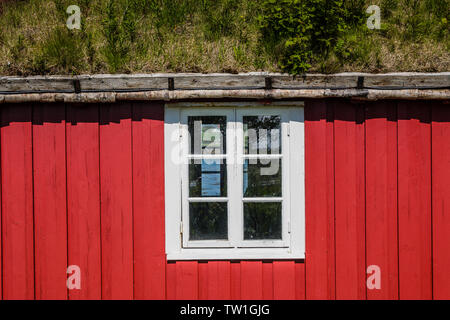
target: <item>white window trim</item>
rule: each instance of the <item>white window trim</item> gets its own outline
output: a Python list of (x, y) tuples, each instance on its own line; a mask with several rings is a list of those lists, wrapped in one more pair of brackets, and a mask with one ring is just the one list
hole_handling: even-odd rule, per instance
[[(305, 238), (304, 143), (304, 102), (274, 102), (266, 106), (253, 102), (239, 103), (207, 102), (205, 103), (168, 103), (165, 107), (165, 200), (166, 252), (168, 260), (224, 260), (247, 259), (305, 259)], [(283, 183), (283, 196), (285, 203), (284, 207), (287, 213), (283, 212), (283, 240), (245, 241), (238, 237), (242, 217), (231, 220), (232, 214), (228, 214), (228, 233), (237, 232), (232, 238), (241, 240), (233, 242), (227, 240), (197, 241), (185, 241), (186, 237), (182, 237), (181, 233), (188, 234), (188, 228), (187, 223), (182, 223), (183, 200), (185, 205), (187, 200), (182, 197), (182, 185), (183, 175), (187, 170), (183, 169), (186, 146), (181, 144), (187, 131), (187, 126), (183, 124), (183, 110), (189, 110), (189, 115), (217, 115), (216, 110), (224, 108), (236, 108), (237, 119), (228, 117), (229, 124), (242, 126), (241, 111), (245, 109), (245, 114), (258, 114), (270, 112), (279, 114), (283, 109), (286, 118), (282, 120), (283, 150), (282, 181), (289, 181), (289, 192), (285, 192), (285, 183)], [(243, 138), (238, 138), (236, 142), (227, 135), (227, 150), (228, 156), (233, 155), (235, 148), (242, 148)], [(242, 188), (228, 188), (228, 198), (233, 197), (242, 199)], [(241, 217), (240, 209), (230, 207), (228, 212), (238, 212)], [(242, 170), (236, 170), (240, 173), (232, 179), (242, 179)], [(234, 166), (234, 160), (231, 164), (228, 158), (226, 166)], [(291, 208), (286, 208), (286, 202)], [(227, 129), (236, 129), (228, 126)], [(285, 162), (289, 164), (284, 168)], [(228, 184), (233, 183), (229, 179)], [(295, 192), (295, 196), (289, 195)], [(288, 213), (290, 217), (285, 219)], [(228, 178), (230, 170), (227, 171)]]

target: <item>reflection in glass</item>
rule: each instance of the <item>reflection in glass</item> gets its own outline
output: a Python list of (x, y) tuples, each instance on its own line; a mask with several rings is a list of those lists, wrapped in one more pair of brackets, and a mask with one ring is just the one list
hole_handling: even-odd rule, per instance
[(243, 165), (243, 191), (244, 197), (282, 197), (281, 176), (281, 159), (246, 159)]
[(223, 202), (219, 203), (215, 202), (210, 202), (206, 203), (189, 203), (189, 240), (228, 240), (227, 211), (227, 203)]
[(243, 116), (244, 136), (244, 150), (245, 154), (281, 154), (281, 121), (280, 116)]
[[(193, 163), (189, 164), (189, 197), (227, 197), (227, 184), (226, 161), (222, 159), (200, 159), (195, 160), (191, 159)], [(197, 164), (198, 160), (201, 164)]]
[(190, 154), (226, 154), (226, 116), (190, 116), (188, 119), (188, 128), (190, 136)]
[(244, 240), (265, 240), (282, 239), (282, 226), (281, 228), (282, 220), (281, 218), (282, 214), (282, 205), (280, 201), (276, 203), (244, 203)]

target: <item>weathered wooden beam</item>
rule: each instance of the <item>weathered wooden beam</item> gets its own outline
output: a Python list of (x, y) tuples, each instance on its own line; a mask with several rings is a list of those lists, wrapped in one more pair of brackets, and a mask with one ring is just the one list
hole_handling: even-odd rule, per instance
[[(87, 75), (70, 77), (66, 76), (6, 77), (0, 77), (0, 94), (35, 93), (73, 93), (96, 92), (130, 92), (168, 90), (246, 90), (269, 89), (297, 90), (302, 89), (378, 89), (382, 90), (405, 89), (450, 89), (450, 72), (425, 74), (421, 73), (369, 74), (359, 73), (346, 73), (329, 75), (315, 74), (309, 74), (297, 77), (281, 74), (262, 73), (232, 74), (146, 74), (124, 75)], [(270, 89), (266, 86), (270, 82)], [(168, 88), (171, 83), (173, 87)]]
[(0, 94), (0, 103), (44, 102), (88, 103), (101, 103), (121, 101), (141, 101), (156, 100), (171, 101), (197, 99), (272, 99), (276, 100), (289, 99), (304, 99), (347, 98), (361, 100), (397, 99), (416, 100), (448, 100), (450, 97), (450, 89), (421, 90), (417, 89), (395, 90), (351, 89), (332, 90), (330, 89), (309, 89), (287, 90), (273, 89), (271, 90), (259, 89), (257, 90), (180, 90), (172, 91), (168, 90), (150, 91), (128, 92), (93, 92), (71, 93), (42, 93), (20, 94)]

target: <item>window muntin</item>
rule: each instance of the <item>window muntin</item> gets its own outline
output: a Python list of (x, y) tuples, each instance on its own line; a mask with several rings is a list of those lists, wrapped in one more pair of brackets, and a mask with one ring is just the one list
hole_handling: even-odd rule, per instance
[[(181, 225), (180, 235), (167, 240), (168, 246), (168, 258), (186, 259), (281, 258), (301, 258), (303, 254), (304, 240), (303, 222), (304, 216), (303, 205), (297, 205), (296, 215), (292, 218), (290, 193), (292, 188), (300, 192), (299, 198), (303, 199), (303, 187), (298, 182), (300, 177), (298, 168), (294, 170), (294, 177), (289, 176), (291, 156), (289, 151), (290, 143), (290, 125), (294, 124), (295, 139), (301, 153), (303, 152), (303, 109), (296, 107), (264, 108), (237, 108), (232, 106), (228, 108), (188, 108), (168, 109), (179, 122), (180, 163), (178, 167), (180, 180), (181, 215), (178, 224)], [(174, 231), (175, 221), (166, 220), (168, 228)], [(293, 222), (295, 226), (294, 238), (290, 229)], [(296, 180), (297, 187), (291, 187), (292, 178)], [(166, 212), (166, 216), (177, 216), (172, 212)], [(176, 207), (176, 203), (169, 205), (165, 207)], [(172, 147), (177, 144), (172, 142)], [(171, 184), (172, 180), (165, 187)]]

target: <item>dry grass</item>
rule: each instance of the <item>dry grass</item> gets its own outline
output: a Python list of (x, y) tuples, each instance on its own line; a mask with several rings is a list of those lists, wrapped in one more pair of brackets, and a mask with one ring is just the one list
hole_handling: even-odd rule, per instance
[[(217, 2), (228, 3), (233, 10), (214, 8), (203, 12), (197, 4), (205, 0), (183, 0), (195, 2), (178, 12), (177, 6), (165, 15), (155, 16), (152, 12), (136, 11), (134, 31), (128, 31), (123, 12), (127, 0), (117, 1), (117, 17), (119, 25), (115, 35), (116, 42), (108, 42), (107, 1), (95, 0), (80, 0), (79, 4), (82, 9), (82, 31), (69, 31), (65, 26), (67, 15), (65, 10), (71, 1), (35, 0), (0, 4), (3, 8), (0, 17), (0, 75), (64, 74), (107, 73), (194, 72), (226, 72), (279, 71), (277, 56), (264, 47), (257, 21), (258, 0), (222, 0)], [(434, 72), (450, 70), (450, 46), (448, 36), (448, 23), (442, 19), (438, 27), (435, 23), (411, 29), (409, 22), (414, 15), (421, 14), (421, 20), (437, 18), (425, 12), (410, 11), (404, 4), (415, 0), (403, 0), (382, 20), (383, 28), (379, 32), (361, 28), (343, 35), (342, 53), (336, 52), (323, 61), (317, 60), (309, 72), (343, 72), (348, 71), (381, 72), (407, 71)], [(389, 0), (373, 0), (369, 4), (391, 5)], [(175, 22), (163, 20), (175, 16)], [(113, 59), (107, 54), (112, 50), (115, 55)], [(218, 14), (216, 10), (225, 10)]]

